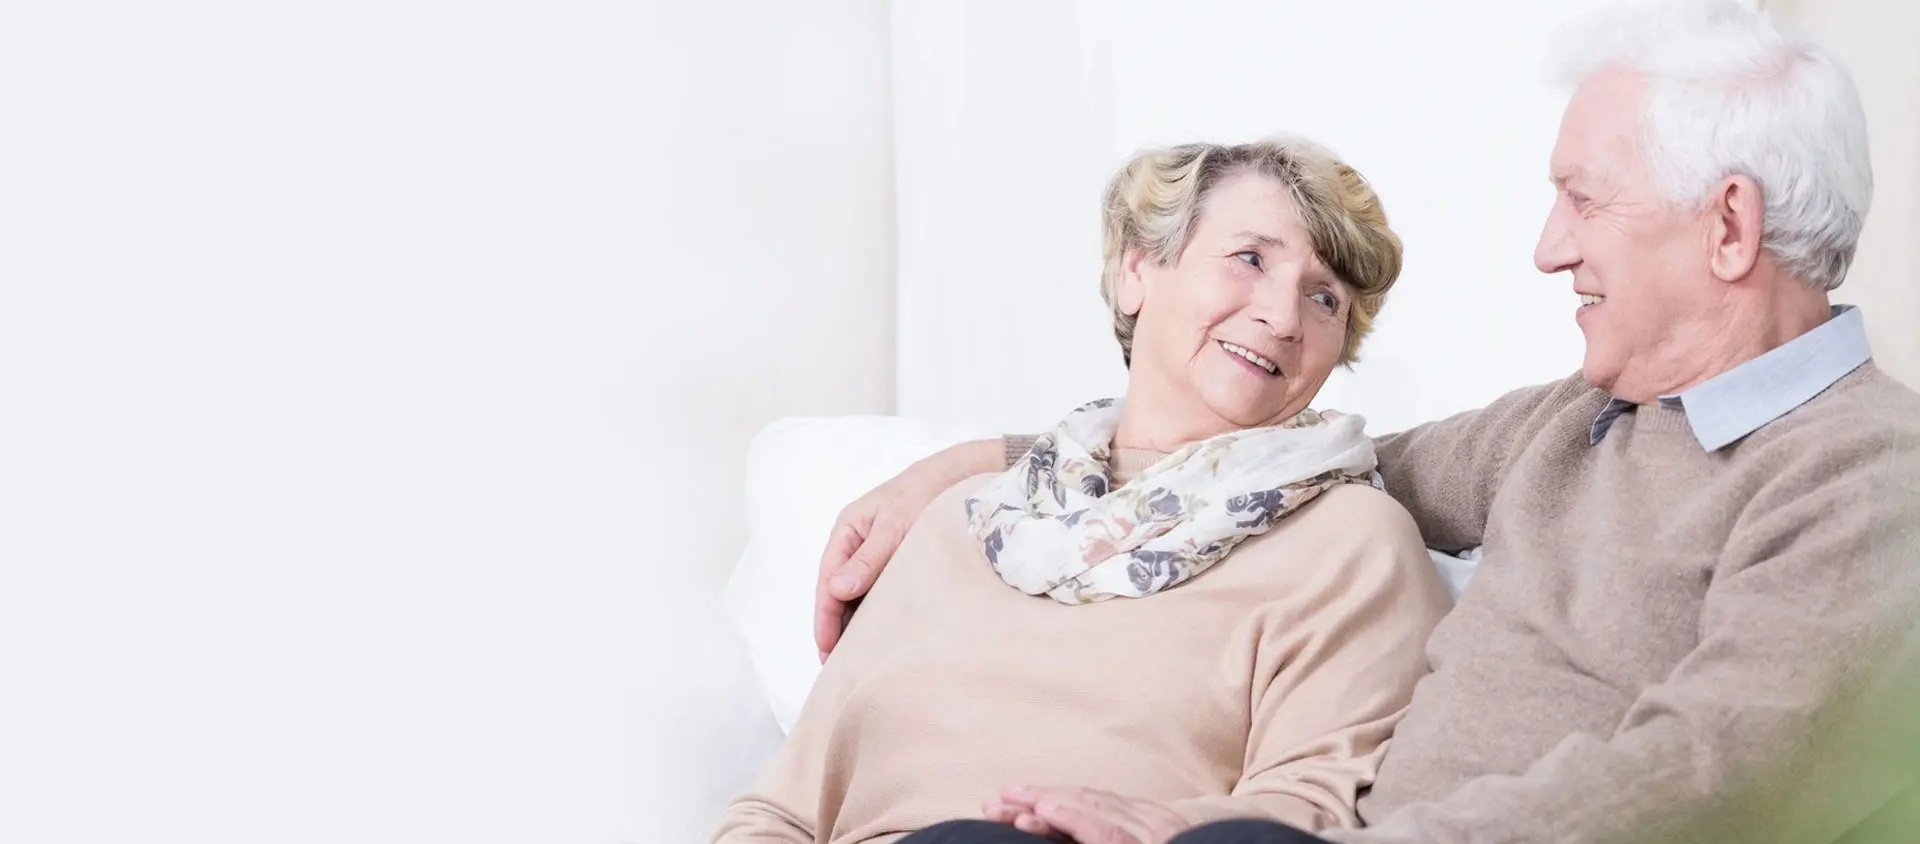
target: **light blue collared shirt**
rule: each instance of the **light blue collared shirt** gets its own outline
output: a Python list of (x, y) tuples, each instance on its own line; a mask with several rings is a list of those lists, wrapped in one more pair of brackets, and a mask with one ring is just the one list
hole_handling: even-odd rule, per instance
[[(1659, 396), (1661, 407), (1683, 410), (1699, 444), (1708, 452), (1716, 451), (1743, 438), (1808, 401), (1869, 360), (1871, 355), (1862, 315), (1855, 305), (1833, 306), (1829, 321), (1781, 346), (1676, 395)], [(1600, 411), (1590, 430), (1590, 442), (1598, 445), (1621, 414), (1637, 408), (1634, 403), (1615, 397)]]

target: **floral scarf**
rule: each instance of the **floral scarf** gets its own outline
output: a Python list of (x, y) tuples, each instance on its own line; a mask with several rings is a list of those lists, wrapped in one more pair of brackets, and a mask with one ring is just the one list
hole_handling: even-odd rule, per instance
[(1364, 419), (1349, 414), (1329, 421), (1310, 409), (1276, 426), (1235, 431), (1185, 446), (1164, 458), (1118, 489), (1111, 489), (1110, 446), (1121, 415), (1122, 401), (1102, 398), (1074, 410), (1054, 430), (1038, 438), (1025, 458), (966, 501), (970, 530), (981, 541), (986, 558), (1006, 583), (1030, 595), (1046, 594), (1064, 604), (1085, 604), (1117, 597), (1144, 597), (1176, 586), (1209, 569), (1248, 536), (1261, 534), (1327, 489), (1346, 482), (1381, 486), (1371, 441), (1363, 434)]

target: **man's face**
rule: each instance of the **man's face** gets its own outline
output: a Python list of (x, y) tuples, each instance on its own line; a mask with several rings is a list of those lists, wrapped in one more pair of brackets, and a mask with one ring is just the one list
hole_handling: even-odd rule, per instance
[(1547, 273), (1571, 272), (1574, 292), (1582, 295), (1575, 317), (1587, 340), (1582, 373), (1592, 385), (1629, 400), (1646, 402), (1686, 384), (1714, 339), (1709, 317), (1724, 305), (1722, 287), (1709, 271), (1708, 235), (1702, 215), (1675, 208), (1660, 190), (1641, 146), (1645, 90), (1643, 79), (1632, 72), (1609, 70), (1590, 78), (1577, 89), (1564, 114), (1549, 171), (1558, 193), (1535, 252), (1536, 267)]

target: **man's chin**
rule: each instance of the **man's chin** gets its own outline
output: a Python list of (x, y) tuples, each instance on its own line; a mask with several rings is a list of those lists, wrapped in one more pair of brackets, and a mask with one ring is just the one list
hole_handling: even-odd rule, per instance
[(1614, 394), (1614, 387), (1618, 381), (1619, 373), (1617, 368), (1605, 365), (1595, 360), (1590, 353), (1583, 361), (1581, 372), (1583, 379), (1590, 385), (1597, 389)]

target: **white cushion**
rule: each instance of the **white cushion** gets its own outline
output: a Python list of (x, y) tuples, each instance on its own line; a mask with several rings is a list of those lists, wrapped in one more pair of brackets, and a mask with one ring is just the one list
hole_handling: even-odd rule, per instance
[(840, 509), (917, 461), (955, 443), (998, 436), (994, 431), (959, 425), (941, 425), (895, 417), (857, 416), (853, 417), (781, 419), (767, 426), (753, 439), (746, 461), (746, 509), (747, 545), (724, 591), (724, 604), (734, 626), (745, 641), (757, 675), (781, 730), (790, 732), (820, 667), (812, 633), (813, 603), (820, 557)]
[[(782, 732), (790, 732), (820, 667), (812, 633), (813, 602), (820, 558), (840, 509), (917, 461), (955, 443), (998, 436), (995, 432), (975, 427), (935, 424), (895, 417), (858, 416), (854, 417), (781, 419), (767, 426), (753, 439), (746, 461), (746, 523), (748, 543), (726, 587), (723, 598), (729, 618), (745, 642), (759, 682)], [(1431, 555), (1450, 591), (1457, 596), (1479, 562), (1478, 548), (1457, 557), (1431, 551)]]

